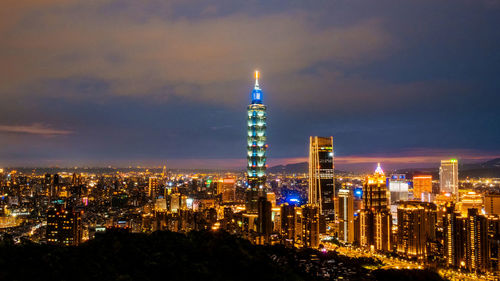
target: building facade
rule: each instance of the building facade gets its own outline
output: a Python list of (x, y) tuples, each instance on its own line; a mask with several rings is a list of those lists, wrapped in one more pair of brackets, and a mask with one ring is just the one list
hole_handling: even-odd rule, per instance
[(258, 198), (264, 195), (266, 180), (266, 152), (267, 146), (266, 142), (267, 138), (266, 133), (266, 123), (267, 118), (266, 107), (263, 103), (263, 93), (259, 85), (259, 72), (255, 71), (255, 85), (251, 95), (251, 103), (247, 109), (247, 178), (248, 186), (246, 202), (247, 212), (256, 213), (258, 208)]
[(338, 204), (336, 210), (337, 214), (338, 232), (338, 239), (344, 242), (350, 243), (354, 242), (354, 199), (353, 190), (345, 188), (339, 189), (337, 199)]
[(390, 251), (392, 247), (392, 216), (388, 204), (386, 181), (385, 175), (379, 163), (373, 175), (367, 177), (363, 186), (363, 208), (359, 213), (359, 242), (360, 246), (372, 249), (378, 251)]
[(459, 202), (458, 201), (459, 192), (458, 191), (459, 186), (458, 177), (458, 162), (455, 158), (450, 160), (441, 160), (441, 165), (439, 170), (440, 182), (440, 192), (449, 193), (455, 196), (455, 201)]
[(321, 224), (321, 232), (324, 233), (334, 222), (335, 218), (334, 199), (335, 195), (334, 174), (333, 137), (326, 137), (310, 136), (309, 159), (309, 180), (308, 203), (316, 206), (320, 209), (321, 220), (325, 220)]
[(302, 208), (302, 224), (303, 228), (302, 233), (303, 237), (302, 239), (302, 243), (304, 247), (317, 248), (319, 245), (320, 240), (319, 233), (319, 207), (312, 205), (307, 205)]
[(488, 215), (500, 215), (500, 194), (489, 193), (484, 195), (484, 205), (485, 213)]
[(413, 197), (418, 200), (422, 200), (422, 198), (423, 194), (430, 193), (428, 194), (432, 193), (432, 175), (416, 175), (414, 176), (413, 177)]
[(47, 226), (46, 233), (47, 243), (60, 245), (71, 246), (79, 245), (82, 241), (82, 229), (81, 214), (82, 213), (67, 209), (62, 205), (57, 205), (47, 210)]
[(423, 261), (429, 253), (427, 245), (436, 239), (436, 206), (431, 203), (424, 203), (416, 201), (410, 201), (399, 204), (397, 211), (398, 220), (397, 245), (397, 253), (411, 258), (416, 258)]
[(235, 186), (236, 180), (233, 178), (224, 178), (222, 184), (222, 188), (221, 192), (222, 196), (222, 201), (223, 203), (227, 203), (234, 202), (236, 198), (235, 197)]

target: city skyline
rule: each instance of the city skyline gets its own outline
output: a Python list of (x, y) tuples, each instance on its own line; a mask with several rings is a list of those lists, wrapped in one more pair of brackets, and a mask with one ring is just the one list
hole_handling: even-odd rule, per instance
[(426, 0), (403, 2), (384, 0), (291, 1), (111, 0), (8, 0), (0, 15), (0, 241), (0, 280), (161, 280), (317, 280), (374, 281), (403, 280), (450, 281), (500, 280), (500, 78), (500, 0)]
[[(375, 162), (402, 167), (438, 166), (440, 159), (458, 158), (461, 163), (480, 162), (500, 157), (498, 121), (498, 81), (500, 37), (495, 27), (499, 22), (500, 6), (493, 1), (414, 2), (401, 7), (384, 0), (376, 5), (352, 1), (283, 7), (277, 4), (257, 3), (253, 5), (182, 3), (111, 1), (96, 3), (45, 1), (13, 5), (0, 22), (2, 65), (0, 75), (0, 166), (162, 166), (165, 161), (173, 168), (236, 168), (245, 166), (245, 157), (240, 148), (245, 145), (244, 129), (239, 125), (244, 121), (250, 72), (261, 69), (266, 87), (269, 122), (269, 166), (307, 161), (307, 137), (311, 135), (335, 135), (338, 168), (371, 170)], [(231, 39), (245, 30), (245, 39), (238, 43)], [(429, 5), (437, 13), (427, 13)]]

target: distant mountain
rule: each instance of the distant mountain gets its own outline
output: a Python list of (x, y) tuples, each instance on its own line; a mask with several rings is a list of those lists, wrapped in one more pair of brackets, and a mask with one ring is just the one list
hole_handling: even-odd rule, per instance
[[(267, 171), (270, 173), (278, 173), (291, 174), (304, 173), (308, 173), (309, 165), (308, 167), (308, 162), (299, 162), (301, 163), (296, 163), (284, 165), (279, 165), (268, 168)], [(336, 174), (347, 174), (347, 172), (338, 170), (334, 170)]]
[(500, 168), (500, 158), (497, 158), (486, 162), (480, 165), (483, 167), (486, 168)]
[(284, 173), (288, 174), (301, 173), (308, 173), (308, 163), (306, 162), (301, 162), (299, 163), (290, 164), (284, 165), (279, 165), (268, 168), (267, 171), (270, 173)]
[[(477, 178), (479, 177), (500, 178), (500, 158), (496, 158), (483, 163), (465, 164), (459, 164), (459, 178)], [(301, 163), (296, 163), (284, 165), (279, 165), (268, 168), (268, 172), (277, 174), (278, 173), (291, 174), (308, 173), (308, 162), (299, 162)], [(410, 177), (415, 174), (431, 174), (435, 179), (439, 179), (439, 166), (434, 168), (409, 168), (396, 170), (395, 173), (404, 173), (409, 175)], [(348, 174), (348, 172), (335, 170), (335, 174)]]
[[(471, 178), (477, 178), (481, 177), (488, 178), (500, 178), (500, 157), (483, 163), (465, 164), (459, 164), (459, 178), (463, 179), (468, 177)], [(439, 178), (439, 169), (437, 166), (436, 168), (418, 169), (400, 169), (395, 172), (398, 173), (404, 173), (412, 175), (414, 174), (425, 173), (432, 174), (435, 179)]]

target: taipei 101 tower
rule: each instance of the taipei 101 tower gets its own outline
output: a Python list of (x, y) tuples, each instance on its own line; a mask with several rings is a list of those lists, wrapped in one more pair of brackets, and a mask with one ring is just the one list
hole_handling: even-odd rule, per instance
[(259, 72), (255, 70), (255, 85), (251, 95), (251, 103), (247, 109), (247, 175), (248, 188), (246, 202), (246, 210), (250, 213), (256, 213), (258, 206), (258, 197), (265, 196), (266, 172), (266, 151), (267, 147), (266, 140), (266, 120), (267, 116), (266, 111), (266, 107), (263, 103), (263, 93), (259, 86)]

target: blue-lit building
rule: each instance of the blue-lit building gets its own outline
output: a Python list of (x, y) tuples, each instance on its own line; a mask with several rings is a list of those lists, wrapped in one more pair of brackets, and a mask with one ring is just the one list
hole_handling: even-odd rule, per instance
[(247, 195), (247, 212), (257, 212), (258, 200), (259, 196), (263, 194), (266, 182), (266, 151), (267, 147), (266, 140), (266, 120), (267, 116), (266, 111), (266, 107), (263, 103), (263, 93), (259, 86), (258, 80), (259, 76), (259, 72), (255, 71), (255, 85), (251, 95), (251, 103), (247, 109), (247, 180), (249, 189)]

